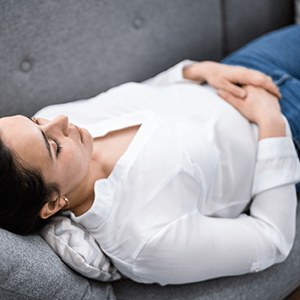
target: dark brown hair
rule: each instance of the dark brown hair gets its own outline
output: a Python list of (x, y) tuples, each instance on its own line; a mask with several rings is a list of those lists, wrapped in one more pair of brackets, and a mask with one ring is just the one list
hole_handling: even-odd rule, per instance
[(57, 184), (46, 184), (43, 175), (37, 170), (31, 169), (25, 166), (21, 159), (8, 148), (4, 144), (0, 138), (0, 227), (14, 233), (26, 235), (38, 232), (49, 221), (42, 219), (39, 215), (41, 209), (55, 194), (59, 195), (59, 189)]

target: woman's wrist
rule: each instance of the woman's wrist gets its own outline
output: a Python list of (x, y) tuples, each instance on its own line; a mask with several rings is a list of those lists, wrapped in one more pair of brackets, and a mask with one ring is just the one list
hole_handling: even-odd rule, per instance
[(286, 125), (284, 120), (281, 115), (277, 116), (266, 117), (261, 120), (262, 121), (257, 122), (257, 124), (259, 128), (259, 140), (261, 140), (265, 138), (280, 137), (285, 137), (286, 135)]

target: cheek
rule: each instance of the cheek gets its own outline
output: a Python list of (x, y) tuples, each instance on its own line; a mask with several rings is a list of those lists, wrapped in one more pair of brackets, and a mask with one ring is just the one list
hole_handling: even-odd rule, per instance
[(84, 177), (86, 172), (87, 172), (89, 166), (90, 158), (89, 151), (86, 149), (81, 149), (76, 147), (70, 149), (66, 151), (64, 159), (64, 167), (68, 174), (67, 177), (71, 176), (71, 180), (72, 178), (80, 178)]
[(84, 171), (80, 162), (76, 156), (71, 154), (64, 160), (64, 163), (59, 166), (56, 178), (54, 180), (59, 183), (62, 192), (66, 194), (72, 191), (80, 184), (83, 179), (85, 175)]

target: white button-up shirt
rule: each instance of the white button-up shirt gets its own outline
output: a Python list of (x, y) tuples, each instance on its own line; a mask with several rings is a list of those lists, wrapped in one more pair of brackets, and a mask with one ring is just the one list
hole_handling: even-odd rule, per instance
[[(213, 88), (192, 83), (182, 78), (182, 68), (192, 62), (185, 61), (143, 83), (127, 83), (87, 100), (51, 106), (40, 111), (36, 116), (51, 119), (60, 114), (66, 114), (72, 123), (88, 129), (93, 137), (104, 136), (107, 132), (140, 124), (139, 130), (125, 153), (119, 160), (108, 178), (99, 180), (95, 184), (95, 200), (90, 210), (78, 217), (71, 213), (71, 218), (89, 230), (115, 265), (123, 274), (136, 281), (146, 283), (175, 284), (205, 280), (210, 278), (256, 272), (284, 260), (290, 252), (294, 240), (296, 209), (297, 202), (294, 184), (300, 180), (300, 167), (287, 122), (286, 137), (267, 138), (258, 142), (258, 129), (255, 124), (251, 124), (234, 108), (218, 96)], [(250, 215), (243, 213), (250, 204)]]

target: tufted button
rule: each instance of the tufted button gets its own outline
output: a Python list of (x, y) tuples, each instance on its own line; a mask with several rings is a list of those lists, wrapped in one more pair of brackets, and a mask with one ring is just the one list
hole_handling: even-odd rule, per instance
[(259, 272), (259, 268), (255, 267), (257, 268), (253, 268), (255, 269), (253, 270), (255, 273)]
[(32, 66), (32, 63), (28, 60), (26, 59), (22, 61), (20, 67), (23, 72), (27, 72), (31, 70)]
[(143, 25), (144, 21), (141, 17), (135, 17), (132, 22), (133, 27), (136, 29), (138, 29)]

